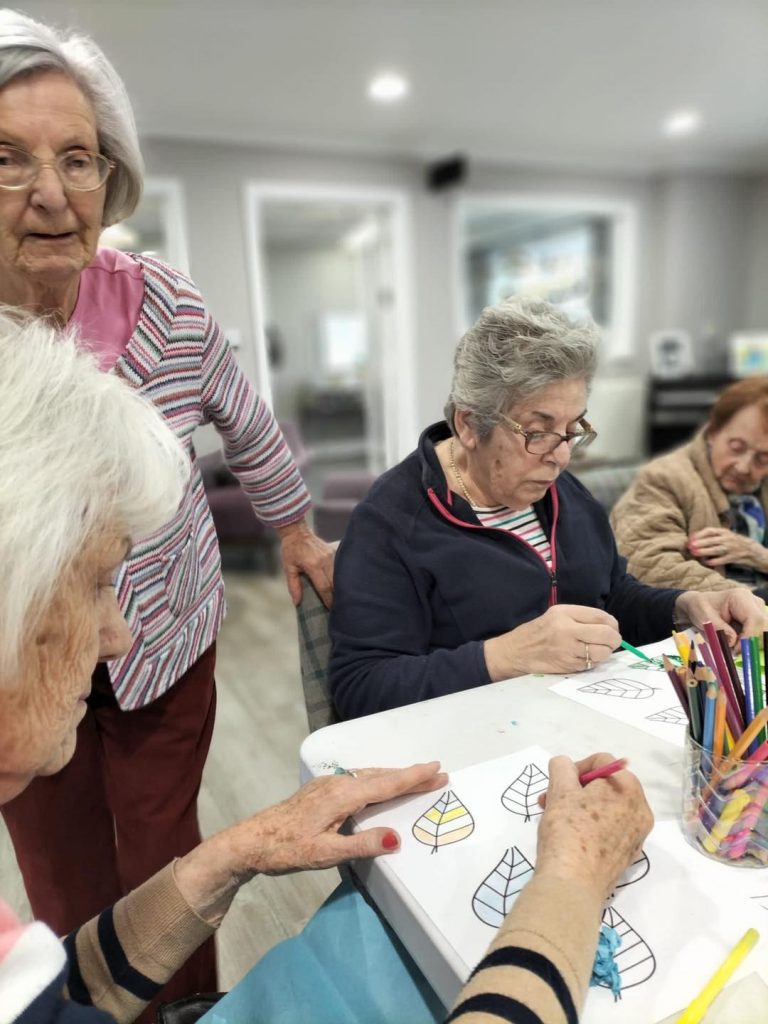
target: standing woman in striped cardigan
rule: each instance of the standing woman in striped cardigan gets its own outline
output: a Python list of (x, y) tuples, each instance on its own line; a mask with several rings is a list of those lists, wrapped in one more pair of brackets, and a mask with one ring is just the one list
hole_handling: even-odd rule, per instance
[[(76, 756), (62, 773), (39, 780), (3, 809), (34, 914), (64, 935), (200, 842), (196, 803), (215, 716), (215, 640), (224, 615), (224, 593), (215, 531), (194, 458), (192, 435), (197, 426), (212, 422), (222, 436), (226, 457), (260, 520), (278, 529), (291, 598), (300, 600), (299, 572), (306, 572), (330, 603), (333, 552), (305, 524), (310, 497), (272, 414), (251, 388), (195, 286), (181, 273), (155, 259), (96, 248), (101, 229), (130, 215), (140, 199), (143, 168), (131, 105), (117, 73), (91, 39), (64, 35), (15, 11), (0, 10), (0, 302), (76, 327), (102, 367), (151, 399), (192, 456), (193, 473), (175, 517), (162, 529), (136, 544), (116, 582), (118, 600), (134, 639), (128, 653), (96, 668), (87, 714), (79, 728)], [(162, 993), (167, 999), (216, 988), (214, 949), (208, 941)]]

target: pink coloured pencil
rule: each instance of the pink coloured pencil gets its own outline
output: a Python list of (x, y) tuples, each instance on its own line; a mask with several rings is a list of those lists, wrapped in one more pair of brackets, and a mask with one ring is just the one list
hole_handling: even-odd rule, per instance
[(605, 778), (625, 768), (627, 761), (624, 757), (601, 767), (584, 773), (579, 776), (579, 782), (582, 787), (589, 783), (598, 779)]

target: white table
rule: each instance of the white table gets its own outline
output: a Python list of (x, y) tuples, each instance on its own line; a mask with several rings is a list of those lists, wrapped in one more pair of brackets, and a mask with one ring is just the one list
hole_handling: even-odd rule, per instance
[[(348, 769), (370, 765), (399, 767), (415, 762), (438, 760), (448, 772), (500, 757), (533, 744), (577, 759), (598, 750), (629, 758), (631, 769), (639, 776), (657, 821), (679, 818), (682, 771), (682, 749), (550, 691), (556, 677), (526, 676), (473, 689), (324, 728), (306, 737), (300, 752), (302, 782), (327, 772), (337, 765)], [(461, 970), (441, 936), (393, 874), (387, 857), (354, 865), (357, 874), (444, 1003), (452, 1003), (462, 984)], [(757, 973), (724, 992), (706, 1020), (707, 1024), (767, 1024), (768, 1010), (768, 964)]]

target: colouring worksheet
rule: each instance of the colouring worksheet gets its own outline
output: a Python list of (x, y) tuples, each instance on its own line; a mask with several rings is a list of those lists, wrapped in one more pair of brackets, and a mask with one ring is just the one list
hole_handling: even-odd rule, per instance
[[(537, 798), (546, 789), (549, 752), (535, 745), (503, 758), (453, 772), (445, 790), (400, 799), (356, 816), (356, 827), (384, 825), (398, 829), (402, 842), (401, 850), (386, 861), (388, 869), (393, 871), (464, 967), (465, 978), (482, 957), (495, 932), (534, 871), (537, 830), (542, 811)], [(687, 845), (676, 822), (663, 827), (657, 842), (654, 832), (607, 902), (602, 921), (617, 930), (622, 942), (615, 955), (623, 986), (617, 999), (609, 988), (591, 987), (581, 1024), (635, 1024), (639, 1021), (658, 1021), (686, 1005), (746, 929), (752, 925), (766, 933), (765, 910), (758, 898), (768, 887), (756, 878), (754, 891), (732, 877), (746, 872), (720, 867), (717, 885), (710, 884), (706, 858)], [(756, 955), (764, 957), (767, 943), (764, 939)]]
[[(560, 678), (549, 688), (554, 692), (683, 748), (687, 721), (685, 713), (659, 659), (650, 664), (625, 651), (621, 651), (612, 655), (606, 662), (591, 670)], [(672, 654), (675, 647), (670, 639), (654, 646), (651, 650)]]

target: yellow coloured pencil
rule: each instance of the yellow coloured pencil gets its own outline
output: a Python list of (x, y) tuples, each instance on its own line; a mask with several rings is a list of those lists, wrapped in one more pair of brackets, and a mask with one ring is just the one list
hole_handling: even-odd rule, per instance
[(712, 1002), (722, 990), (733, 973), (758, 941), (759, 935), (755, 929), (750, 928), (731, 951), (700, 993), (694, 999), (677, 1019), (676, 1024), (700, 1024)]
[(727, 772), (733, 766), (732, 762), (739, 760), (742, 755), (761, 731), (768, 723), (768, 709), (763, 709), (746, 728), (736, 742), (734, 746), (729, 753), (727, 760), (723, 764), (723, 772)]
[(672, 636), (676, 646), (679, 655), (684, 665), (688, 664), (690, 652), (690, 643), (687, 636), (684, 632), (677, 632), (673, 631)]

